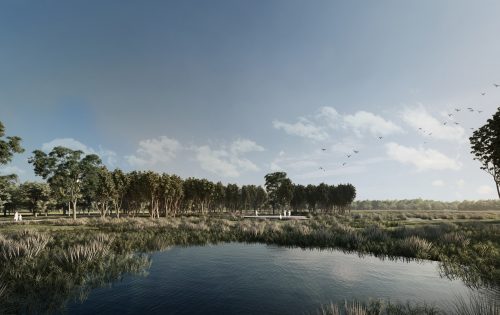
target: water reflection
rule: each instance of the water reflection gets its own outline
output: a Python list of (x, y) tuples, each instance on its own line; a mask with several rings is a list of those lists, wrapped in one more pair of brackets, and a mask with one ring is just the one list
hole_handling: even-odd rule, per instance
[[(379, 257), (346, 251), (328, 250), (304, 250), (283, 247), (234, 243), (209, 247), (174, 248), (172, 256), (164, 251), (175, 243), (165, 235), (145, 232), (122, 234), (118, 242), (113, 234), (83, 234), (69, 233), (65, 238), (54, 240), (42, 233), (25, 231), (8, 237), (0, 236), (0, 261), (2, 268), (0, 275), (0, 314), (19, 313), (65, 313), (68, 302), (72, 314), (83, 304), (83, 310), (92, 311), (92, 303), (85, 309), (86, 301), (96, 289), (123, 280), (125, 275), (147, 275), (153, 261), (157, 263), (157, 268), (151, 271), (155, 276), (138, 280), (135, 295), (142, 290), (149, 290), (142, 281), (164, 281), (153, 285), (162, 287), (160, 292), (146, 292), (141, 294), (172, 294), (172, 299), (181, 303), (195, 292), (205, 294), (215, 300), (220, 297), (228, 298), (236, 304), (254, 301), (241, 299), (241, 295), (234, 296), (235, 292), (256, 297), (251, 289), (262, 291), (270, 290), (285, 303), (289, 298), (283, 292), (295, 294), (297, 299), (310, 301), (302, 307), (316, 307), (331, 300), (335, 294), (343, 298), (392, 297), (399, 292), (406, 292), (410, 300), (415, 294), (415, 287), (426, 288), (434, 286), (438, 290), (446, 290), (450, 287), (445, 280), (440, 281), (436, 271), (436, 264), (420, 260), (383, 256)], [(451, 261), (445, 261), (439, 264), (440, 275), (449, 279), (460, 279), (468, 286), (476, 288), (491, 287), (494, 295), (499, 292), (493, 276), (481, 274), (476, 268), (466, 267)], [(186, 296), (180, 297), (166, 285), (177, 286)], [(264, 311), (272, 310), (273, 305), (261, 305)], [(109, 296), (102, 296), (104, 303), (108, 301)], [(245, 312), (233, 305), (234, 311)], [(453, 285), (463, 291), (463, 285)], [(233, 281), (240, 281), (241, 286), (235, 285)], [(186, 239), (184, 246), (192, 241)], [(190, 280), (192, 285), (184, 287)], [(334, 291), (331, 286), (338, 286)], [(211, 296), (219, 290), (218, 295)]]

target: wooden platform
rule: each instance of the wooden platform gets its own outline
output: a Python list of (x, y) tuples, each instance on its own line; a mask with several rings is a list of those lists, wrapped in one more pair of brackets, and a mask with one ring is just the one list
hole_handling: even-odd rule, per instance
[[(257, 216), (253, 215), (255, 216), (245, 216), (242, 218), (249, 219), (265, 219), (276, 220), (280, 220), (280, 216), (278, 215), (261, 215)], [(282, 215), (281, 220), (307, 220), (309, 219), (305, 216), (283, 216)]]

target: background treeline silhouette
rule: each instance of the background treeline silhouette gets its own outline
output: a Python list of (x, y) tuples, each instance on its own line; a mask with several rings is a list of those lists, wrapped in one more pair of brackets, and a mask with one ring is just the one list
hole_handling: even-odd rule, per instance
[(407, 199), (403, 200), (364, 200), (352, 202), (351, 209), (356, 210), (500, 210), (500, 200), (488, 200), (466, 201), (453, 201), (449, 202), (429, 200), (419, 199)]

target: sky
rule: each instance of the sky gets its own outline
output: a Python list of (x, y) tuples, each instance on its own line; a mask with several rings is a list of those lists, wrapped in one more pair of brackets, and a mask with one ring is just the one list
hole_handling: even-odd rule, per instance
[(0, 118), (8, 134), (22, 137), (26, 152), (0, 168), (0, 173), (17, 173), (21, 180), (38, 180), (27, 161), (34, 149), (49, 151), (59, 145), (100, 155), (106, 167), (127, 170), (151, 170), (238, 184), (263, 184), (265, 173), (284, 170), (295, 184), (350, 183), (356, 186), (358, 199), (395, 199), (418, 198), (441, 200), (497, 199), (493, 180), (472, 157), (468, 140), (473, 128), (481, 127), (500, 105), (500, 61), (500, 1), (306, 1), (284, 0), (145, 1), (111, 0), (106, 1), (6, 0), (0, 2)]

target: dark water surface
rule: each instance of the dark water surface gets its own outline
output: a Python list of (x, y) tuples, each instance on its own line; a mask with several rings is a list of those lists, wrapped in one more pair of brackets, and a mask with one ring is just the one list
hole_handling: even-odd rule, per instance
[(106, 287), (93, 290), (84, 302), (71, 302), (65, 310), (70, 314), (294, 314), (315, 313), (322, 304), (354, 299), (363, 300), (384, 298), (393, 302), (410, 300), (433, 304), (444, 309), (449, 309), (450, 303), (455, 300), (457, 295), (466, 295), (470, 290), (460, 281), (451, 281), (439, 276), (438, 264), (434, 262), (410, 262), (383, 260), (368, 256), (362, 258), (355, 254), (346, 254), (340, 251), (307, 250), (256, 244), (232, 243), (208, 246), (176, 247), (152, 255), (152, 264), (147, 276), (131, 275)]

